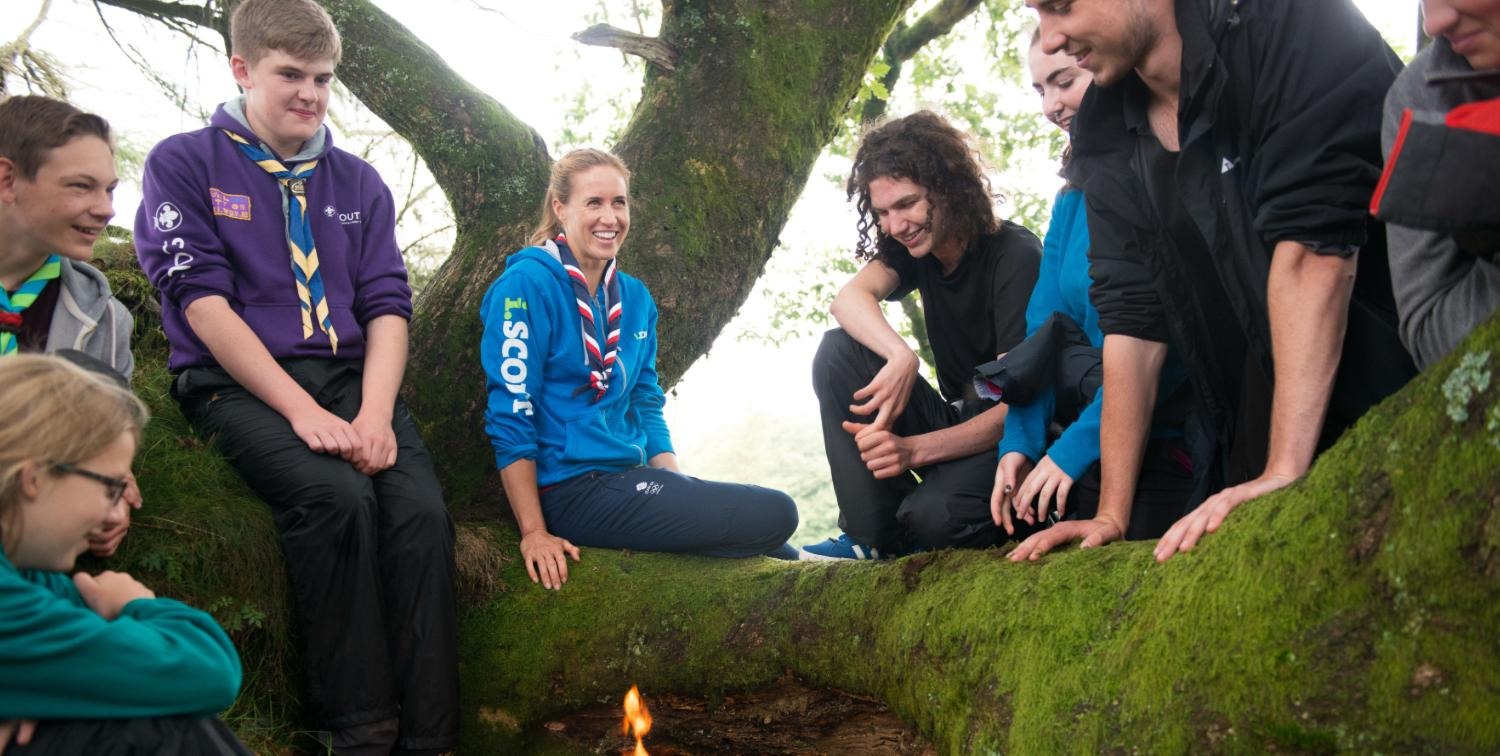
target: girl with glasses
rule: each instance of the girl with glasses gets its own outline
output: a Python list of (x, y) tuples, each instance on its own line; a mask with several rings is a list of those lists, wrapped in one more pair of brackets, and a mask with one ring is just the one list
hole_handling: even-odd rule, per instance
[(123, 515), (123, 496), (147, 411), (137, 398), (116, 384), (55, 357), (19, 355), (0, 361), (0, 484), (0, 750), (8, 755), (58, 753), (248, 753), (213, 715), (233, 703), (241, 682), (241, 664), (231, 641), (209, 615), (168, 598), (160, 598), (126, 573), (70, 574), (78, 556), (89, 548), (89, 533)]

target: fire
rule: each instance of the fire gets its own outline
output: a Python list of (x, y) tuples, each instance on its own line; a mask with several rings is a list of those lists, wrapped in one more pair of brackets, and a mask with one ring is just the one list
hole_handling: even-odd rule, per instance
[(628, 736), (633, 734), (636, 740), (635, 756), (648, 756), (648, 752), (644, 748), (642, 740), (650, 730), (652, 722), (651, 716), (640, 695), (636, 686), (632, 685), (624, 700), (624, 716), (622, 724), (622, 734)]

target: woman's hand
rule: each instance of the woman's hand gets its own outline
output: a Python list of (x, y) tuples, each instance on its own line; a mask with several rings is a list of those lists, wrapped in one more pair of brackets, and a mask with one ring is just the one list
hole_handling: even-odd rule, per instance
[[(1049, 456), (1044, 456), (1024, 481), (1015, 497), (1014, 507), (1018, 518), (1030, 524), (1045, 522), (1055, 499), (1055, 514), (1060, 520), (1066, 512), (1066, 500), (1074, 481), (1072, 477), (1063, 472)], [(1037, 503), (1033, 511), (1032, 503), (1034, 499)]]
[(1062, 521), (1029, 537), (1007, 555), (1012, 562), (1034, 561), (1055, 547), (1074, 541), (1081, 541), (1080, 548), (1089, 548), (1103, 545), (1123, 538), (1123, 530), (1119, 524), (1107, 519)]
[(1014, 535), (1015, 531), (1011, 513), (1016, 491), (1021, 488), (1023, 481), (1027, 479), (1033, 467), (1031, 460), (1025, 455), (1019, 452), (1009, 452), (1001, 457), (997, 466), (994, 486), (990, 500), (990, 507), (992, 518), (996, 525), (1004, 528), (1008, 534)]
[(568, 573), (565, 554), (571, 556), (575, 562), (581, 560), (578, 548), (565, 539), (551, 535), (544, 529), (539, 528), (523, 535), (520, 545), (521, 552), (529, 575), (533, 582), (539, 582), (547, 589), (559, 589), (568, 577)]
[(87, 606), (106, 620), (112, 621), (118, 617), (124, 606), (137, 599), (155, 599), (155, 593), (126, 573), (106, 571), (95, 577), (81, 572), (73, 576), (74, 583)]

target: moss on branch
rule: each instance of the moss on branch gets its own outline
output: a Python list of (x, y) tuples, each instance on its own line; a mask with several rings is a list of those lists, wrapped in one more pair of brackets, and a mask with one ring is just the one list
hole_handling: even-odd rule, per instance
[[(516, 532), (506, 523), (461, 522), (459, 548), (464, 749), (482, 753), (514, 745), (517, 730), (558, 712), (613, 700), (629, 685), (714, 699), (728, 691), (766, 686), (789, 670), (812, 686), (836, 688), (883, 700), (947, 753), (1083, 750), (1362, 750), (1489, 752), (1500, 744), (1500, 452), (1500, 320), (1492, 320), (1458, 350), (1360, 421), (1296, 486), (1245, 506), (1195, 551), (1157, 566), (1147, 542), (1054, 554), (1038, 564), (1012, 565), (997, 551), (928, 553), (888, 563), (788, 564), (761, 559), (735, 561), (586, 549), (562, 592), (548, 592), (529, 582), (516, 559)], [(284, 736), (298, 716), (286, 581), (269, 515), (219, 457), (194, 438), (166, 393), (165, 346), (150, 307), (150, 288), (128, 262), (128, 248), (103, 256), (114, 288), (135, 305), (139, 367), (135, 385), (156, 411), (137, 465), (147, 503), (113, 568), (134, 572), (161, 591), (210, 608), (229, 628), (246, 661), (247, 687), (231, 717), (241, 734), (262, 743), (261, 727)]]

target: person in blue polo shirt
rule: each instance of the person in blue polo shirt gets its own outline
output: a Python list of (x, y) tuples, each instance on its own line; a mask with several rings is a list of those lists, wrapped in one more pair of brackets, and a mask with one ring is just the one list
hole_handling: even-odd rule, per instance
[(787, 494), (756, 486), (704, 481), (681, 474), (662, 410), (665, 399), (656, 374), (657, 308), (643, 282), (618, 270), (617, 257), (630, 227), (629, 171), (617, 157), (602, 151), (582, 148), (555, 162), (539, 223), (527, 247), (512, 255), (480, 306), (485, 326), (480, 356), (487, 376), (486, 430), (492, 442), (506, 494), (522, 533), (521, 550), (531, 579), (553, 590), (567, 580), (567, 558), (579, 559), (578, 545), (736, 557), (759, 555), (795, 556), (786, 542), (798, 523), (795, 505)]

